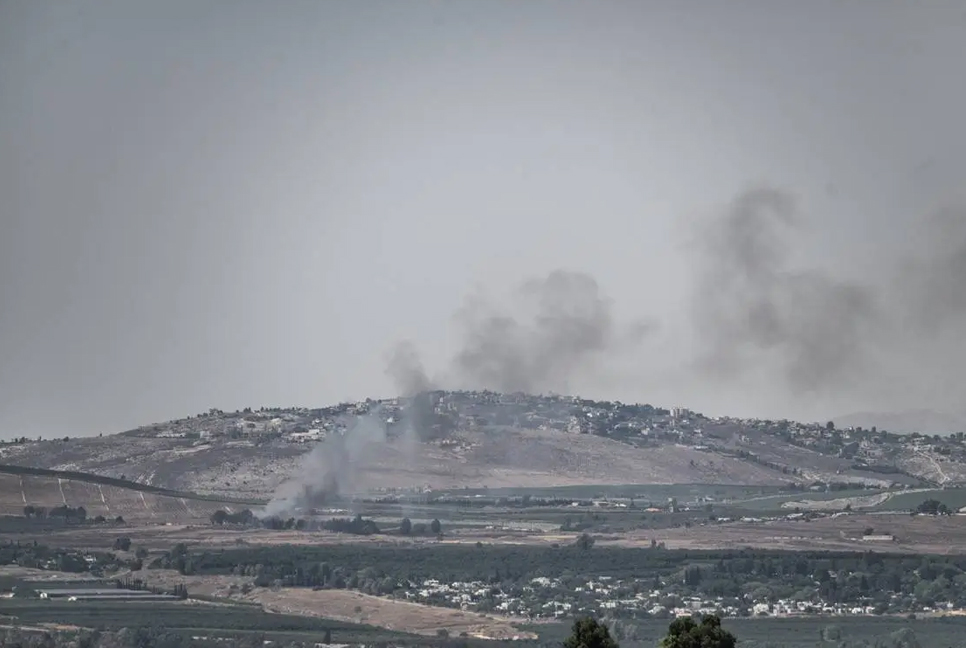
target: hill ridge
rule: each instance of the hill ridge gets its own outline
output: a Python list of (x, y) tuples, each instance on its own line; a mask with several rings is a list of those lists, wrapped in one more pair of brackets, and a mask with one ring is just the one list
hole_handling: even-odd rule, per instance
[[(594, 400), (573, 396), (441, 390), (406, 397), (343, 403), (326, 407), (248, 408), (231, 413), (216, 409), (194, 416), (140, 427), (117, 435), (52, 441), (23, 441), (0, 446), (0, 458), (7, 464), (106, 476), (174, 492), (246, 501), (264, 501), (289, 480), (322, 479), (333, 463), (347, 474), (352, 486), (364, 490), (430, 489), (630, 483), (689, 483), (751, 485), (826, 485), (835, 482), (878, 487), (966, 484), (966, 445), (961, 434), (942, 439), (826, 424), (707, 416), (687, 409)], [(339, 446), (362, 420), (368, 423), (366, 449)], [(350, 452), (333, 462), (332, 452)]]

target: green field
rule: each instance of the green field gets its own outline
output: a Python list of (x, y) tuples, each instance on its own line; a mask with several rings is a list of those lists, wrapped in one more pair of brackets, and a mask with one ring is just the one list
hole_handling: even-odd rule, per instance
[(585, 499), (607, 498), (616, 499), (639, 499), (656, 501), (666, 501), (672, 497), (683, 501), (692, 498), (711, 496), (720, 499), (740, 499), (780, 493), (779, 487), (770, 486), (744, 486), (705, 484), (677, 484), (673, 485), (651, 484), (629, 484), (625, 485), (584, 485), (535, 488), (452, 489), (440, 493), (453, 496), (518, 497), (525, 495), (541, 498), (562, 498)]
[(2, 614), (15, 617), (20, 624), (29, 625), (49, 622), (110, 630), (141, 627), (147, 625), (161, 626), (170, 631), (210, 632), (225, 635), (242, 632), (263, 632), (267, 635), (290, 639), (294, 636), (319, 640), (327, 630), (331, 631), (332, 640), (338, 643), (411, 642), (418, 637), (375, 627), (301, 616), (269, 613), (251, 606), (235, 605), (216, 605), (176, 602), (75, 601), (28, 599), (7, 599), (0, 608)]
[[(787, 508), (780, 506), (785, 502), (809, 500), (814, 501), (825, 501), (842, 498), (868, 497), (877, 495), (888, 491), (882, 490), (874, 490), (855, 489), (839, 491), (814, 493), (784, 494), (731, 502), (727, 506), (736, 510), (744, 510), (762, 512), (788, 512)], [(966, 506), (966, 489), (931, 489), (929, 490), (916, 490), (909, 492), (899, 490), (893, 491), (890, 497), (882, 503), (864, 510), (885, 512), (886, 511), (911, 511), (927, 499), (936, 499), (954, 511)]]
[[(798, 501), (826, 501), (844, 498), (876, 496), (886, 491), (871, 489), (856, 489), (826, 492), (779, 493), (777, 488), (738, 487), (653, 487), (636, 486), (632, 487), (615, 487), (610, 491), (594, 491), (589, 487), (573, 487), (524, 492), (534, 497), (581, 500), (586, 506), (549, 506), (521, 505), (518, 499), (506, 506), (497, 505), (497, 499), (512, 495), (500, 495), (497, 489), (490, 490), (486, 499), (466, 506), (452, 502), (424, 503), (383, 503), (369, 502), (356, 504), (352, 509), (377, 520), (381, 528), (392, 528), (403, 516), (418, 521), (441, 520), (448, 529), (497, 524), (524, 526), (528, 523), (562, 526), (569, 520), (573, 523), (593, 517), (595, 527), (608, 526), (610, 530), (659, 528), (706, 520), (710, 514), (720, 517), (733, 517), (789, 514), (791, 509), (782, 507), (782, 503)], [(643, 510), (651, 505), (663, 507), (673, 496), (680, 506), (690, 508), (674, 514), (650, 512)], [(627, 506), (633, 501), (633, 508), (615, 508), (591, 506), (590, 499), (606, 498)], [(896, 493), (916, 501), (911, 506), (901, 503), (905, 510), (920, 503), (928, 494)], [(701, 497), (712, 497), (712, 502), (697, 502)], [(522, 491), (513, 491), (512, 497), (519, 498)], [(965, 500), (962, 505), (966, 506), (966, 491), (962, 491)], [(948, 495), (951, 491), (937, 491)], [(891, 510), (886, 505), (882, 510)]]
[(807, 492), (775, 495), (740, 501), (734, 501), (727, 505), (737, 510), (744, 510), (758, 512), (777, 512), (788, 513), (790, 509), (781, 507), (784, 502), (809, 501), (827, 501), (841, 498), (862, 497), (870, 497), (884, 492), (883, 490), (865, 489), (852, 489), (848, 490), (825, 492)]
[[(606, 487), (564, 487), (552, 489), (491, 489), (478, 500), (423, 502), (357, 502), (352, 507), (353, 511), (376, 520), (381, 529), (393, 529), (404, 516), (415, 522), (427, 523), (434, 518), (439, 519), (447, 530), (497, 524), (524, 528), (528, 525), (579, 530), (581, 522), (598, 531), (615, 532), (636, 529), (657, 529), (704, 521), (710, 516), (737, 518), (745, 516), (786, 515), (793, 510), (782, 505), (789, 502), (806, 501), (816, 502), (854, 498), (868, 498), (890, 492), (879, 489), (854, 489), (825, 492), (780, 493), (777, 488), (702, 486), (656, 486), (638, 485)], [(893, 491), (886, 502), (865, 509), (857, 503), (853, 505), (856, 512), (910, 511), (926, 499), (935, 498), (955, 510), (966, 506), (966, 489), (936, 490), (923, 491)], [(521, 493), (536, 498), (582, 501), (581, 506), (542, 506), (520, 504)], [(644, 511), (649, 505), (664, 506), (671, 497), (678, 500), (679, 506), (691, 508), (674, 514)], [(591, 501), (599, 498), (627, 506), (633, 501), (633, 508), (592, 507)], [(498, 503), (502, 497), (517, 498), (503, 505)], [(712, 502), (697, 502), (701, 497), (712, 497)], [(452, 495), (467, 497), (462, 490)]]
[[(512, 526), (516, 528), (541, 527), (562, 528), (568, 521), (573, 525), (588, 521), (592, 528), (599, 531), (605, 529), (611, 532), (638, 529), (654, 529), (679, 526), (687, 522), (707, 521), (709, 513), (702, 508), (674, 513), (644, 511), (644, 507), (649, 503), (645, 500), (638, 503), (636, 509), (583, 506), (539, 506), (504, 508), (493, 506), (482, 508), (464, 508), (450, 504), (404, 506), (395, 504), (367, 504), (356, 509), (365, 517), (374, 519), (380, 529), (390, 531), (398, 526), (402, 517), (409, 517), (414, 522), (426, 523), (435, 518), (441, 521), (445, 531), (495, 525)], [(715, 505), (714, 512), (719, 515), (731, 514), (731, 509), (725, 505)]]
[(936, 489), (932, 490), (906, 493), (901, 491), (882, 504), (872, 509), (880, 511), (911, 511), (924, 501), (930, 499), (934, 499), (944, 504), (955, 512), (966, 505), (966, 489)]

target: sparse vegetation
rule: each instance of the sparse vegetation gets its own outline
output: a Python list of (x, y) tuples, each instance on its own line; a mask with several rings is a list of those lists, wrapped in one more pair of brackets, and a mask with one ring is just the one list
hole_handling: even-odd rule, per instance
[(0, 545), (0, 565), (12, 565), (49, 571), (56, 571), (72, 573), (90, 573), (94, 575), (103, 575), (115, 572), (121, 568), (129, 566), (131, 562), (118, 559), (115, 554), (106, 552), (92, 552), (74, 549), (54, 548), (34, 542), (27, 544), (8, 542)]
[(935, 499), (927, 499), (917, 506), (914, 512), (915, 514), (926, 515), (951, 515), (952, 511), (944, 504)]

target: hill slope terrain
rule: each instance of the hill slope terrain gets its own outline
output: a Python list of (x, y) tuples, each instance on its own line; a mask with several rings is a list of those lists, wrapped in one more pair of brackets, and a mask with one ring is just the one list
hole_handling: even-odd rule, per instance
[(184, 494), (164, 493), (152, 488), (139, 488), (137, 484), (124, 484), (116, 481), (99, 479), (90, 475), (79, 475), (75, 478), (65, 478), (39, 473), (35, 469), (19, 470), (0, 465), (0, 515), (19, 516), (38, 509), (37, 515), (55, 522), (58, 508), (62, 519), (79, 515), (88, 520), (98, 519), (106, 524), (120, 519), (126, 522), (143, 520), (168, 522), (185, 520), (207, 519), (215, 510), (237, 505)]
[(112, 476), (159, 488), (225, 497), (267, 500), (284, 483), (294, 477), (299, 482), (324, 479), (327, 472), (337, 471), (341, 488), (357, 491), (554, 486), (589, 484), (730, 484), (753, 485), (808, 484), (834, 482), (874, 486), (959, 484), (966, 481), (966, 451), (961, 434), (943, 438), (793, 422), (711, 418), (690, 411), (556, 396), (505, 395), (487, 392), (432, 392), (413, 398), (345, 404), (324, 408), (282, 408), (225, 412), (219, 410), (105, 437), (13, 442), (0, 446), (0, 463)]

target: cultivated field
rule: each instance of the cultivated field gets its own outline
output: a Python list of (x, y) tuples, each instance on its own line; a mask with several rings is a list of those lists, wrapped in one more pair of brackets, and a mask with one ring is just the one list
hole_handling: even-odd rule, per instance
[[(966, 545), (966, 516), (939, 517), (896, 514), (853, 514), (812, 520), (780, 520), (765, 522), (742, 522), (683, 524), (617, 532), (594, 532), (595, 541), (602, 546), (647, 547), (654, 541), (664, 543), (668, 548), (727, 549), (753, 548), (799, 550), (838, 550), (943, 554), (961, 552)], [(145, 524), (106, 529), (87, 527), (17, 533), (17, 538), (38, 541), (57, 546), (75, 546), (108, 551), (119, 534), (131, 538), (133, 545), (156, 551), (166, 550), (180, 542), (195, 548), (226, 549), (241, 546), (313, 546), (350, 543), (359, 544), (505, 544), (544, 546), (573, 544), (582, 533), (520, 524), (513, 527), (462, 527), (450, 529), (442, 539), (402, 537), (394, 533), (359, 536), (323, 531), (275, 531), (263, 529), (215, 528), (204, 524)], [(877, 535), (894, 535), (895, 541), (862, 540), (869, 528)]]
[(83, 507), (91, 518), (100, 515), (110, 519), (122, 516), (125, 520), (134, 522), (139, 521), (171, 522), (197, 520), (206, 520), (216, 509), (226, 506), (218, 502), (198, 500), (147, 493), (120, 487), (43, 476), (7, 474), (0, 472), (0, 515), (21, 516), (25, 506), (30, 505), (51, 509), (58, 506)]
[[(200, 637), (218, 637), (231, 641), (254, 632), (265, 635), (266, 639), (320, 641), (326, 631), (330, 632), (334, 642), (373, 644), (378, 642), (407, 640), (413, 637), (383, 629), (302, 615), (287, 615), (263, 611), (254, 606), (236, 605), (219, 605), (193, 601), (181, 602), (150, 602), (81, 601), (22, 599), (12, 599), (4, 602), (3, 613), (16, 620), (18, 625), (34, 626), (51, 628), (53, 619), (57, 626), (88, 627), (96, 626), (111, 630), (143, 627), (146, 621), (162, 626), (168, 630)], [(233, 641), (229, 645), (239, 645)]]
[[(811, 521), (779, 521), (760, 523), (747, 523), (739, 522), (635, 532), (599, 540), (603, 544), (611, 543), (622, 546), (645, 546), (652, 538), (665, 543), (670, 548), (737, 549), (748, 547), (764, 549), (811, 550), (838, 550), (917, 553), (922, 554), (959, 554), (966, 545), (966, 516), (939, 517), (898, 514), (857, 514), (822, 518)], [(868, 529), (873, 529), (875, 535), (894, 535), (896, 541), (862, 540)]]

